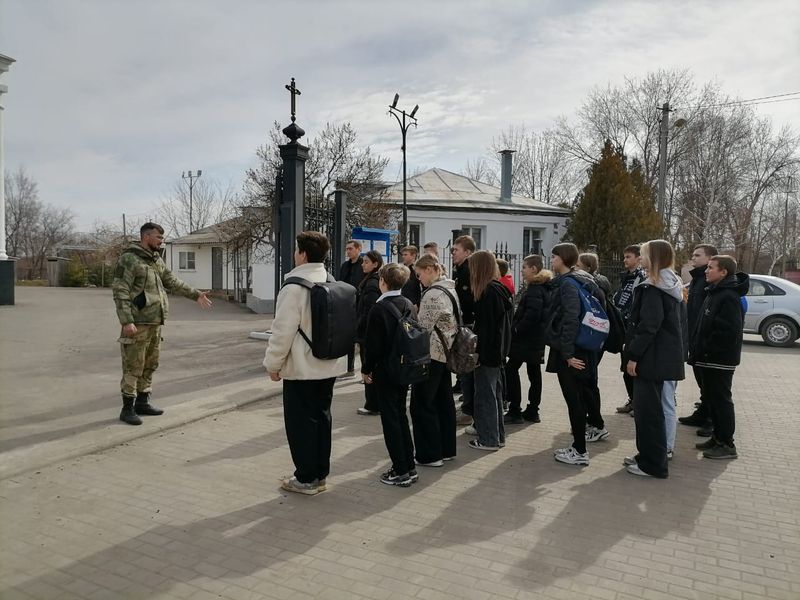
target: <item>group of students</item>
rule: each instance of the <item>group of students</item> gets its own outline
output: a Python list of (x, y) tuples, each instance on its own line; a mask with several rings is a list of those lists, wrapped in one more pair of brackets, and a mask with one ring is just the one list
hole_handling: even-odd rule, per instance
[[(675, 252), (667, 241), (655, 240), (625, 249), (626, 273), (612, 298), (610, 282), (599, 274), (596, 255), (580, 254), (576, 246), (565, 242), (552, 248), (551, 271), (544, 269), (541, 256), (526, 256), (522, 269), (525, 287), (515, 308), (513, 293), (502, 277), (497, 258), (489, 251), (477, 250), (471, 236), (460, 236), (452, 243), (453, 273), (449, 280), (431, 244), (419, 259), (413, 246), (402, 249), (403, 264), (384, 264), (379, 253), (361, 253), (357, 242), (347, 242), (348, 260), (340, 271), (340, 278), (358, 287), (357, 332), (366, 402), (359, 414), (379, 414), (391, 467), (379, 477), (382, 483), (406, 488), (419, 479), (417, 466), (439, 467), (456, 456), (457, 423), (468, 417), (471, 449), (496, 452), (506, 444), (505, 424), (539, 421), (545, 348), (549, 346), (545, 370), (556, 375), (567, 405), (573, 444), (554, 451), (556, 461), (574, 465), (589, 465), (586, 444), (609, 436), (603, 421), (597, 370), (603, 354), (575, 344), (585, 311), (580, 290), (590, 294), (609, 310), (619, 310), (624, 327), (624, 348), (621, 353), (622, 369), (636, 426), (637, 454), (623, 460), (628, 473), (666, 478), (675, 436), (675, 384), (684, 377), (684, 362), (692, 364), (701, 390), (701, 417), (713, 425), (713, 437), (698, 446), (708, 458), (736, 458), (731, 380), (741, 349), (743, 312), (739, 297), (747, 293), (747, 275), (738, 272), (734, 258), (713, 252), (702, 275), (707, 284), (700, 287), (697, 254), (687, 307), (684, 286), (674, 270)], [(284, 380), (284, 420), (296, 473), (281, 484), (285, 490), (311, 495), (325, 490), (330, 460), (331, 431), (330, 408), (334, 380), (345, 369), (341, 361), (314, 359), (296, 331), (310, 326), (308, 293), (295, 286), (283, 289), (278, 297), (273, 332), (264, 362), (272, 380)], [(410, 425), (406, 410), (409, 386), (394, 384), (385, 372), (400, 314), (411, 314), (430, 335), (430, 365), (425, 379), (410, 386)], [(458, 377), (463, 400), (457, 414), (446, 356), (461, 325), (469, 327), (477, 337), (477, 368)], [(296, 268), (287, 275), (325, 282), (324, 259), (329, 248), (328, 239), (313, 231), (297, 236)], [(522, 410), (519, 370), (524, 362), (530, 382), (527, 407)], [(347, 374), (354, 372), (354, 354), (348, 356)], [(352, 274), (357, 264), (362, 275), (356, 283)], [(700, 245), (704, 254), (711, 246)]]

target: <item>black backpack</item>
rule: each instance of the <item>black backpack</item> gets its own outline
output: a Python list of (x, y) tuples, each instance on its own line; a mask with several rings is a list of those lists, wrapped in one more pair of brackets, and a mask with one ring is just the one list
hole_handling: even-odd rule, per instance
[(392, 384), (402, 386), (422, 382), (428, 378), (430, 363), (430, 334), (422, 327), (414, 316), (410, 307), (402, 313), (391, 301), (384, 301), (384, 305), (397, 320), (397, 324), (388, 354), (384, 362), (387, 377)]
[(346, 355), (354, 349), (356, 331), (356, 289), (348, 283), (335, 281), (329, 273), (327, 282), (311, 282), (299, 277), (289, 277), (284, 282), (284, 286), (293, 284), (302, 286), (310, 291), (310, 302), (313, 340), (298, 326), (298, 332), (309, 345), (315, 358), (326, 360), (336, 359)]

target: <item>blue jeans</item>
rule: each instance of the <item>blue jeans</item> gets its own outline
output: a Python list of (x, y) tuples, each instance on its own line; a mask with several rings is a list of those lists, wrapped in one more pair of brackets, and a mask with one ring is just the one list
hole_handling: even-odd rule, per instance
[(677, 425), (676, 399), (675, 397), (677, 381), (664, 381), (661, 392), (661, 401), (664, 413), (667, 451), (674, 450)]
[(478, 434), (478, 440), (480, 444), (491, 447), (496, 447), (501, 443), (505, 443), (505, 434), (503, 420), (503, 392), (501, 378), (501, 367), (478, 366), (474, 373), (474, 425)]

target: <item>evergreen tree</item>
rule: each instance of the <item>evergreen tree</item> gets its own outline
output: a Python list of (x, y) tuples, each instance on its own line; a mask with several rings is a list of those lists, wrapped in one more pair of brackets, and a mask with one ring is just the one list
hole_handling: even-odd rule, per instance
[(578, 195), (575, 212), (568, 226), (568, 237), (582, 249), (595, 244), (601, 254), (621, 252), (626, 245), (663, 237), (663, 223), (655, 209), (651, 190), (647, 185), (639, 162), (634, 160), (629, 170), (624, 155), (607, 140), (601, 152), (600, 158), (588, 171), (589, 181)]

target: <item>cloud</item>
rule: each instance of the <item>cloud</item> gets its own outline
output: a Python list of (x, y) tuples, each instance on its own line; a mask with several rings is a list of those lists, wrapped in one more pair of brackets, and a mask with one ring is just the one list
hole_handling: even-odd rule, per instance
[[(401, 159), (399, 126), (385, 111), (396, 91), (407, 110), (419, 103), (419, 126), (408, 134), (409, 167), (436, 166), (456, 171), (482, 153), (503, 128), (523, 123), (537, 131), (551, 126), (559, 115), (573, 115), (591, 88), (661, 68), (690, 68), (699, 83), (719, 77), (727, 91), (747, 98), (800, 89), (800, 6), (791, 0), (768, 2), (672, 2), (552, 2), (411, 1), (398, 5), (366, 1), (271, 3), (251, 0), (223, 3), (212, 0), (166, 0), (162, 2), (9, 0), (0, 5), (4, 52), (18, 60), (7, 77), (5, 161), (9, 170), (23, 163), (39, 183), (43, 201), (72, 207), (84, 228), (96, 218), (149, 210), (185, 169), (202, 169), (209, 178), (240, 181), (274, 120), (288, 123), (288, 94), (282, 87), (294, 75), (303, 94), (298, 100), (298, 121), (312, 138), (327, 122), (351, 121), (362, 142), (392, 159), (385, 177), (395, 179)], [(798, 102), (760, 106), (759, 111), (800, 130)]]

